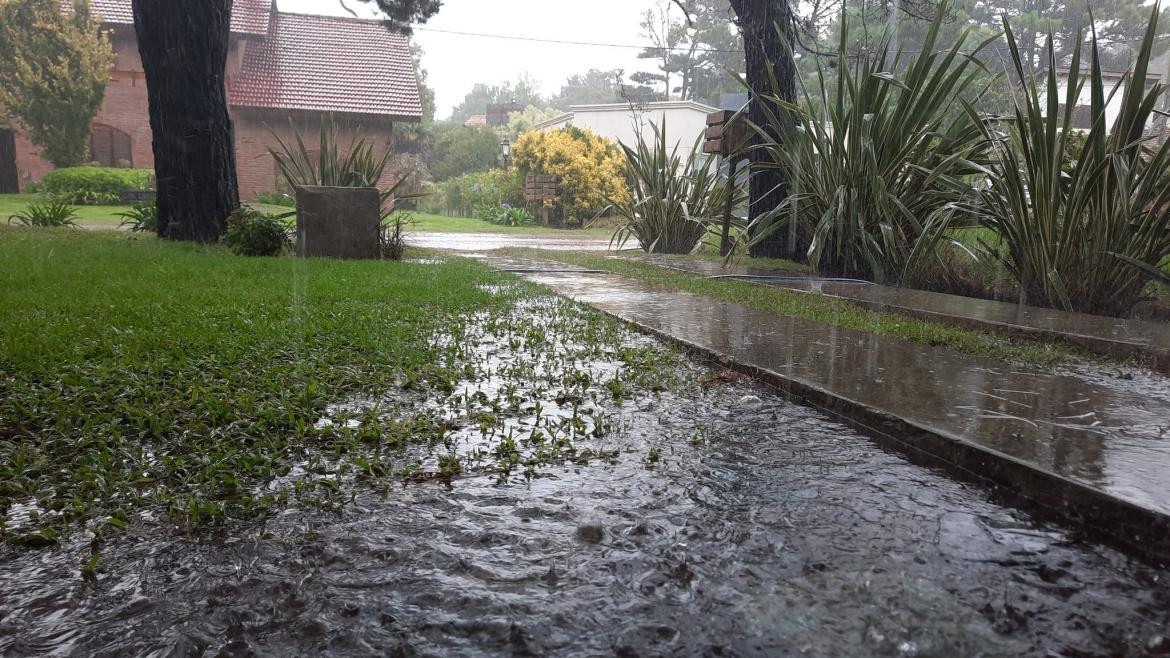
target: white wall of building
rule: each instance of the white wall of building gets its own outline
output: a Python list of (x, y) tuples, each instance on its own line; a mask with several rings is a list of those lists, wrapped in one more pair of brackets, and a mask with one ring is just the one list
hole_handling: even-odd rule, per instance
[(673, 148), (677, 144), (680, 158), (685, 160), (706, 128), (706, 116), (718, 109), (700, 103), (689, 101), (669, 101), (636, 105), (618, 104), (572, 106), (570, 112), (535, 126), (541, 130), (554, 130), (570, 124), (579, 128), (587, 129), (612, 141), (623, 143), (632, 147), (637, 143), (637, 136), (639, 129), (647, 141), (653, 137), (652, 123), (665, 127), (668, 148)]

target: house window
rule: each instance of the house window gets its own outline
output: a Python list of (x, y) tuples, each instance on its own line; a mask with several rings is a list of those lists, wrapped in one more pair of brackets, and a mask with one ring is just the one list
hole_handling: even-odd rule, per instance
[(106, 167), (132, 167), (131, 139), (128, 134), (113, 127), (100, 124), (94, 124), (91, 129), (90, 150), (90, 160)]

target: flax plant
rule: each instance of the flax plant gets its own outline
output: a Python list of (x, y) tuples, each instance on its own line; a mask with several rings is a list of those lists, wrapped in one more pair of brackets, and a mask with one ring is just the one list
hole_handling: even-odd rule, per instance
[[(1079, 33), (1062, 90), (1050, 34), (1047, 41), (1047, 64), (1040, 80), (1026, 70), (1008, 19), (1002, 20), (1015, 72), (1024, 83), (1013, 114), (999, 133), (994, 125), (983, 128), (988, 141), (997, 144), (998, 157), (989, 169), (990, 185), (973, 191), (966, 208), (999, 235), (1006, 248), (996, 255), (1019, 283), (1028, 303), (1084, 312), (1123, 316), (1130, 312), (1151, 279), (1166, 276), (1159, 266), (1170, 254), (1170, 149), (1164, 137), (1156, 138), (1148, 131), (1164, 88), (1160, 83), (1146, 89), (1145, 82), (1157, 28), (1158, 6), (1154, 7), (1132, 70), (1107, 93), (1103, 80), (1095, 31), (1088, 41), (1088, 71), (1083, 70), (1082, 38)], [(1073, 117), (1085, 88), (1089, 89), (1088, 125), (1083, 152), (1070, 167), (1062, 168), (1074, 134)], [(1110, 124), (1106, 109), (1120, 93), (1117, 114)]]
[(665, 126), (651, 122), (653, 137), (649, 142), (640, 133), (635, 146), (621, 145), (625, 158), (624, 175), (629, 191), (628, 198), (610, 199), (611, 206), (624, 220), (611, 238), (611, 246), (623, 247), (631, 237), (648, 253), (686, 254), (694, 251), (707, 233), (720, 219), (730, 196), (733, 207), (746, 201), (745, 189), (734, 178), (721, 176), (714, 157), (701, 158), (701, 142), (697, 141), (687, 157), (681, 155), (677, 144), (668, 148)]
[(745, 235), (758, 242), (773, 232), (792, 230), (809, 246), (809, 262), (821, 273), (897, 284), (920, 259), (931, 256), (955, 212), (953, 206), (967, 188), (961, 179), (978, 172), (982, 141), (978, 118), (960, 108), (963, 95), (979, 97), (993, 79), (976, 57), (993, 39), (970, 46), (971, 32), (966, 30), (951, 44), (940, 49), (938, 38), (946, 6), (940, 7), (919, 53), (895, 50), (886, 36), (873, 51), (848, 52), (847, 26), (843, 26), (833, 74), (818, 63), (816, 88), (802, 88), (802, 100), (790, 104), (774, 92), (759, 92), (769, 126), (750, 124), (758, 137), (755, 149), (764, 151), (755, 168), (781, 170), (789, 195), (778, 207), (754, 219)]

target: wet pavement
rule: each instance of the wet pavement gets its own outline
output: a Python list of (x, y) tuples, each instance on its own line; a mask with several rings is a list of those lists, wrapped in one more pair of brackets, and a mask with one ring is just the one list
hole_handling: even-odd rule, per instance
[[(517, 316), (477, 326), (471, 317), (464, 342), (484, 374), (458, 384), (442, 408), (503, 413), (516, 433), (494, 439), (466, 426), (440, 448), (464, 455), (496, 451), (502, 441), (552, 427), (589, 405), (609, 430), (588, 422), (571, 432), (574, 448), (610, 458), (547, 464), (530, 477), (506, 479), (485, 474), (378, 489), (346, 480), (348, 503), (340, 512), (294, 508), (261, 526), (204, 538), (167, 535), (164, 525), (106, 544), (96, 585), (84, 582), (77, 573), (90, 554), (85, 540), (45, 553), (0, 548), (0, 654), (16, 656), (487, 656), (491, 655), (642, 656), (1139, 656), (1170, 651), (1170, 574), (991, 500), (987, 492), (907, 461), (815, 410), (786, 401), (761, 385), (727, 375), (671, 392), (632, 387), (620, 401), (607, 384), (636, 350), (639, 358), (659, 360), (684, 381), (706, 376), (700, 369), (626, 328), (593, 351), (571, 344), (555, 327), (566, 321), (560, 301), (547, 300)], [(575, 402), (547, 383), (573, 381)], [(541, 326), (551, 340), (530, 344), (524, 339)], [(368, 399), (349, 404), (389, 410)], [(534, 400), (548, 407), (533, 414)]]
[(671, 266), (711, 275), (765, 277), (779, 275), (786, 278), (768, 278), (759, 282), (800, 291), (849, 300), (877, 310), (887, 310), (926, 319), (982, 329), (1059, 338), (1105, 354), (1142, 357), (1147, 364), (1161, 369), (1170, 368), (1170, 323), (1092, 315), (913, 289), (878, 285), (867, 282), (799, 277), (790, 277), (791, 273), (736, 265), (724, 269), (717, 263), (694, 261), (675, 261)]
[(1050, 338), (1058, 338), (1099, 353), (1136, 357), (1146, 365), (1164, 372), (1170, 371), (1170, 323), (1082, 314), (934, 292), (878, 285), (861, 281), (822, 279), (790, 271), (732, 263), (725, 267), (717, 262), (659, 256), (621, 256), (663, 266), (711, 276), (750, 278), (756, 282), (850, 301), (875, 310), (890, 311), (927, 320), (980, 329)]
[[(1139, 373), (1120, 379), (1074, 370), (1054, 373), (783, 316), (687, 293), (672, 292), (615, 275), (549, 272), (524, 275), (561, 294), (768, 375), (768, 379), (806, 399), (942, 460), (956, 463), (1059, 513), (1095, 526), (1108, 522), (1110, 531), (1125, 531), (1130, 545), (1149, 545), (1152, 538), (1170, 544), (1170, 387), (1161, 376)], [(496, 267), (516, 267), (520, 261), (494, 261)], [(1158, 545), (1158, 555), (1167, 555), (1167, 547)]]
[(604, 251), (609, 249), (610, 242), (608, 238), (595, 238), (586, 236), (570, 237), (534, 235), (488, 233), (458, 233), (420, 232), (408, 236), (408, 243), (412, 246), (466, 252), (476, 252), (510, 247), (576, 251)]

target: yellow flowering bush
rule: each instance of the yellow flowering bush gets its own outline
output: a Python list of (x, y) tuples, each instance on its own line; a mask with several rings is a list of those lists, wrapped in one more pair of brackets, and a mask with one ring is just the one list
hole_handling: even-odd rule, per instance
[(582, 221), (591, 218), (608, 205), (607, 197), (618, 201), (627, 199), (629, 195), (624, 176), (624, 158), (615, 144), (588, 130), (568, 126), (562, 129), (546, 132), (532, 131), (521, 134), (514, 145), (512, 152), (516, 165), (526, 173), (558, 176), (562, 202), (545, 202), (551, 205), (560, 205), (564, 218)]

